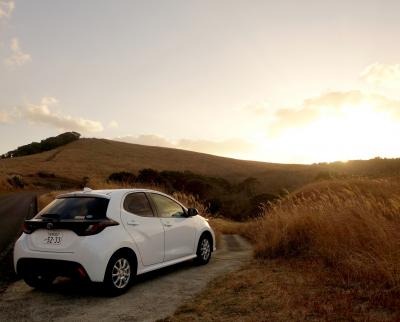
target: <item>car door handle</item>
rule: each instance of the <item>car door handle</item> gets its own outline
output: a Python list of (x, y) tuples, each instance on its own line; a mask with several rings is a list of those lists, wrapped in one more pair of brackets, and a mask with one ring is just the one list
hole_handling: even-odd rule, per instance
[(127, 224), (129, 225), (136, 226), (140, 224), (132, 220), (130, 221), (128, 221)]
[(165, 228), (166, 227), (169, 227), (174, 226), (172, 224), (168, 223), (164, 223)]

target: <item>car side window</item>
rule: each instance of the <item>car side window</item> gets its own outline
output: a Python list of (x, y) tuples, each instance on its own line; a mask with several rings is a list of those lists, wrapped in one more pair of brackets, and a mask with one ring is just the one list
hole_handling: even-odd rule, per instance
[(125, 210), (136, 215), (146, 217), (153, 217), (154, 215), (150, 205), (149, 201), (146, 196), (145, 193), (137, 192), (136, 193), (132, 193), (125, 197), (124, 203), (123, 206)]
[(174, 201), (169, 198), (159, 194), (151, 194), (151, 196), (157, 208), (160, 217), (168, 218), (172, 217), (183, 217), (185, 213), (181, 205), (180, 205)]

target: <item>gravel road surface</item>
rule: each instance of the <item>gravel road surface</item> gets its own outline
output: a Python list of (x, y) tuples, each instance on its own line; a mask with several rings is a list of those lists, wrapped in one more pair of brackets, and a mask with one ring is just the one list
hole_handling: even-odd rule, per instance
[(208, 282), (222, 274), (236, 269), (251, 258), (251, 247), (242, 237), (235, 235), (223, 235), (218, 250), (214, 253), (210, 262), (204, 266), (194, 266), (192, 262), (186, 262), (161, 270), (145, 274), (137, 277), (137, 281), (127, 293), (119, 297), (109, 298), (101, 294), (96, 286), (77, 285), (69, 280), (58, 279), (51, 289), (45, 292), (32, 289), (20, 280), (12, 284), (0, 296), (0, 321), (153, 321), (164, 318), (170, 315), (184, 302), (190, 300), (196, 301), (196, 294), (206, 287)]

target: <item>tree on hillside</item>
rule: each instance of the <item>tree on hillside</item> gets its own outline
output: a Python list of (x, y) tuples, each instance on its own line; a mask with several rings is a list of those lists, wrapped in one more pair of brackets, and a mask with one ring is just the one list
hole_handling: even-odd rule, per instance
[(238, 189), (244, 191), (248, 197), (251, 197), (255, 195), (256, 187), (259, 183), (259, 182), (256, 178), (252, 177), (249, 177), (245, 179), (237, 185)]
[(2, 159), (9, 158), (24, 156), (39, 153), (57, 148), (57, 147), (65, 145), (79, 139), (81, 135), (76, 132), (66, 132), (55, 137), (50, 137), (45, 139), (40, 142), (33, 142), (29, 144), (21, 146), (14, 150), (8, 152), (0, 156)]

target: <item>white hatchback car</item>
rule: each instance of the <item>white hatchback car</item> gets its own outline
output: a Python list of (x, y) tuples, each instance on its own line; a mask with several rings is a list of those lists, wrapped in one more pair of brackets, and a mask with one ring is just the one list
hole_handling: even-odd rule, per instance
[(200, 216), (195, 208), (187, 208), (179, 202), (166, 194), (156, 191), (140, 189), (91, 190), (85, 187), (84, 191), (74, 192), (59, 196), (32, 219), (25, 221), (23, 234), (16, 242), (14, 250), (14, 263), (16, 272), (32, 287), (42, 288), (50, 285), (57, 276), (75, 276), (95, 282), (102, 282), (112, 294), (123, 293), (130, 285), (136, 275), (144, 273), (191, 259), (200, 264), (206, 264), (210, 260), (211, 254), (215, 249), (215, 236), (206, 219)]

